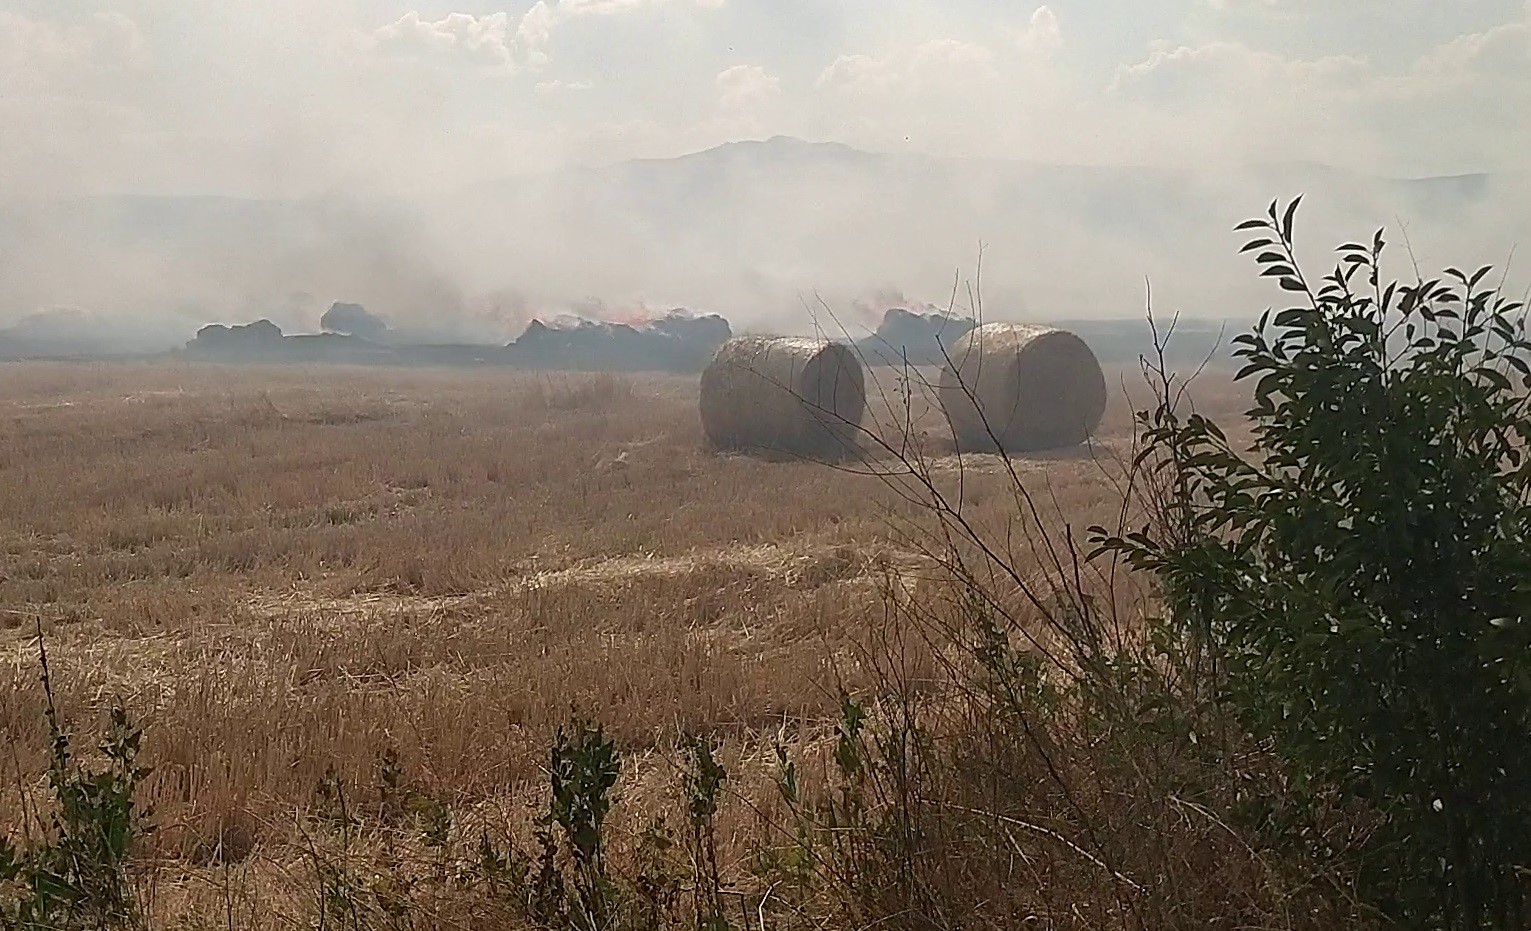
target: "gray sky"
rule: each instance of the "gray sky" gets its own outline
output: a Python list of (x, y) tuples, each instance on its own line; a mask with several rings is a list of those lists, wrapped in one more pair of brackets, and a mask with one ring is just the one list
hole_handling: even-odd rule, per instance
[(988, 0), (550, 0), (511, 3), (356, 0), (135, 0), (0, 0), (0, 198), (41, 193), (196, 192), (289, 196), (333, 191), (415, 193), (564, 164), (674, 155), (734, 139), (786, 134), (880, 149), (1083, 163), (1212, 163), (1293, 158), (1405, 175), (1527, 168), (1531, 101), (1531, 13), (1521, 0), (1058, 0), (1043, 6)]

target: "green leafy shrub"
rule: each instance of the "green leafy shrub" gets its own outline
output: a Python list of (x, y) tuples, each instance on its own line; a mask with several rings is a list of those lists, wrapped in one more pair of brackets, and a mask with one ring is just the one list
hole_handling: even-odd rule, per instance
[(688, 818), (688, 850), (693, 868), (694, 907), (698, 931), (726, 931), (728, 923), (725, 917), (716, 838), (716, 818), (720, 797), (728, 774), (715, 755), (716, 748), (712, 742), (700, 737), (690, 736), (683, 740), (682, 747), (686, 763), (683, 776)]
[(1157, 520), (1139, 533), (1097, 536), (1104, 546), (1158, 577), (1173, 636), (1204, 658), (1217, 692), (1253, 736), (1270, 742), (1295, 776), (1297, 792), (1313, 800), (1326, 793), (1377, 827), (1352, 868), (1363, 894), (1393, 920), (1407, 927), (1525, 928), (1526, 870), (1531, 861), (1531, 635), (1531, 423), (1526, 418), (1531, 359), (1522, 307), (1489, 285), (1489, 268), (1406, 284), (1382, 282), (1383, 235), (1340, 247), (1336, 269), (1321, 281), (1310, 280), (1294, 257), (1295, 202), (1239, 226), (1253, 237), (1244, 249), (1294, 302), (1234, 341), (1242, 379), (1253, 381), (1253, 450), (1243, 453), (1205, 417), (1180, 415), (1166, 391), (1157, 410), (1139, 415), (1147, 441), (1140, 460), (1164, 492)]
[(614, 741), (607, 738), (601, 726), (580, 722), (568, 729), (560, 728), (552, 750), (549, 766), (551, 795), (544, 825), (556, 824), (561, 830), (573, 862), (573, 895), (567, 920), (576, 928), (594, 929), (606, 927), (610, 923), (618, 898), (606, 864), (606, 820), (613, 802), (613, 791), (621, 771), (621, 758)]

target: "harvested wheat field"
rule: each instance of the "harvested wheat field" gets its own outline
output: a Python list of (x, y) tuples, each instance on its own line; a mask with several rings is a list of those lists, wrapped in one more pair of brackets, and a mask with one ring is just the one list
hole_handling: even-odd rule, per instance
[[(686, 837), (682, 736), (711, 740), (728, 777), (714, 825), (720, 903), (732, 924), (815, 924), (814, 891), (790, 902), (762, 857), (784, 845), (773, 818), (781, 751), (792, 754), (804, 787), (822, 783), (846, 694), (878, 701), (898, 642), (902, 682), (939, 682), (942, 648), (901, 628), (900, 598), (936, 585), (931, 517), (883, 451), (847, 467), (709, 454), (700, 428), (695, 378), (277, 368), (16, 364), (0, 369), (1, 725), (7, 749), (0, 789), (0, 830), (19, 843), (43, 819), (50, 743), (36, 632), (42, 630), (57, 709), (88, 764), (107, 708), (118, 699), (143, 733), (141, 802), (153, 808), (130, 871), (136, 903), (160, 927), (496, 927), (533, 921), (527, 883), (496, 897), (483, 844), (532, 845), (533, 815), (547, 806), (549, 752), (559, 728), (579, 715), (601, 724), (623, 756), (606, 843), (612, 871), (640, 878), (657, 818)], [(919, 457), (973, 525), (991, 529), (1024, 574), (1037, 554), (1012, 489), (1017, 475), (1053, 529), (1116, 522), (1132, 429), (1120, 373), (1108, 373), (1112, 401), (1093, 445), (1034, 458), (953, 457), (928, 392), (910, 391), (885, 369), (868, 372), (868, 420), (887, 447)], [(1072, 856), (1035, 877), (1038, 903), (1065, 895), (1096, 868)], [(676, 855), (675, 909), (699, 911), (697, 857)], [(1200, 400), (1227, 423), (1241, 404), (1225, 382), (1210, 381)], [(1082, 912), (1085, 924), (1121, 918)]]

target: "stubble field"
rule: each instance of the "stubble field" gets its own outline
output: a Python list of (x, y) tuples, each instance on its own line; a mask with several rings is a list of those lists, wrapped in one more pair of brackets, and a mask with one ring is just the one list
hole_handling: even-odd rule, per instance
[[(771, 748), (779, 740), (811, 751), (839, 714), (841, 693), (875, 687), (866, 645), (888, 635), (887, 580), (919, 577), (928, 516), (883, 469), (715, 456), (703, 447), (693, 377), (26, 364), (0, 368), (0, 717), (7, 752), (0, 762), (0, 833), (22, 838), (43, 790), (49, 743), (35, 634), (43, 632), (58, 709), (87, 747), (107, 706), (119, 698), (145, 733), (144, 762), (154, 769), (142, 793), (157, 830), (145, 842), (148, 907), (168, 925), (287, 926), (304, 922), (315, 896), (305, 868), (317, 788), (329, 777), (360, 787), (374, 785), (380, 758), (391, 757), (413, 791), (451, 806), (456, 831), (513, 823), (541, 805), (548, 748), (558, 727), (579, 712), (601, 722), (627, 755), (613, 830), (630, 839), (651, 816), (675, 807), (672, 750), (683, 733), (716, 739), (732, 779), (720, 823), (724, 875), (739, 879), (763, 829), (749, 800), (769, 794)], [(1075, 528), (1118, 520), (1120, 460), (1132, 446), (1127, 386), (1142, 395), (1138, 373), (1107, 373), (1113, 396), (1095, 447), (1012, 462), (1052, 521)], [(1007, 467), (993, 456), (954, 457), (928, 436), (921, 454), (970, 519), (999, 533), (1017, 520)], [(882, 437), (901, 447), (903, 408), (891, 372), (878, 372), (885, 394), (871, 400)], [(1239, 394), (1211, 376), (1197, 400), (1224, 424), (1241, 409)], [(927, 398), (916, 392), (910, 410), (916, 433), (941, 431)]]

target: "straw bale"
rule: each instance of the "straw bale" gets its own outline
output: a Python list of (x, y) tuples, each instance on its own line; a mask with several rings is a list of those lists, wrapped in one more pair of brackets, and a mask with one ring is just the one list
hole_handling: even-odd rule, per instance
[(771, 452), (813, 458), (839, 458), (854, 452), (866, 407), (864, 371), (854, 352), (844, 344), (807, 338), (743, 336), (731, 339), (720, 348), (701, 376), (700, 411), (704, 432), (714, 449), (753, 452)]
[(992, 322), (977, 328), (956, 342), (940, 375), (939, 396), (959, 450), (1029, 452), (1069, 447), (1085, 442), (1100, 424), (1106, 406), (1107, 390), (1102, 368), (1089, 346), (1073, 333), (1048, 327)]

